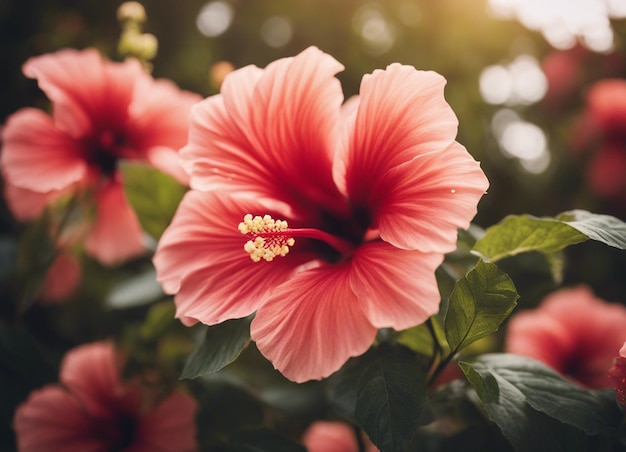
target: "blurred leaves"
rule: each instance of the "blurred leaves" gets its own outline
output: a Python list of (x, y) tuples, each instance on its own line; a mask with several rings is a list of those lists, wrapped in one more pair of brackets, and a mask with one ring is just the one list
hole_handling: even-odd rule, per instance
[(143, 229), (154, 238), (158, 239), (169, 224), (183, 196), (187, 189), (171, 176), (165, 174), (154, 168), (144, 164), (132, 162), (123, 162), (120, 166), (123, 177), (123, 183), (126, 196), (137, 215)]

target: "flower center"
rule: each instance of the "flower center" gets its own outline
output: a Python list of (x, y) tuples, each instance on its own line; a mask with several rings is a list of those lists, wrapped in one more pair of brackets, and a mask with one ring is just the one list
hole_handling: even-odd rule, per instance
[(237, 228), (241, 233), (250, 237), (244, 246), (244, 250), (249, 254), (252, 261), (257, 262), (264, 260), (270, 262), (277, 256), (285, 257), (289, 252), (290, 248), (295, 245), (295, 237), (303, 237), (322, 241), (342, 254), (347, 254), (354, 248), (352, 244), (340, 238), (317, 229), (307, 228), (293, 229), (289, 227), (287, 221), (281, 220), (274, 220), (270, 215), (256, 216), (247, 213)]

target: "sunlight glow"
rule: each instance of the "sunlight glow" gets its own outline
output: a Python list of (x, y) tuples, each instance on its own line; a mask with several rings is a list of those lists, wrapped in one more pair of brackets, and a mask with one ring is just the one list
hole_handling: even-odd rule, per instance
[(230, 26), (234, 16), (234, 11), (232, 6), (228, 3), (224, 1), (213, 1), (204, 5), (201, 9), (196, 19), (196, 23), (197, 27), (202, 34), (208, 37), (215, 37), (224, 33)]
[(535, 103), (543, 98), (547, 90), (547, 80), (535, 58), (528, 55), (520, 55), (507, 66), (493, 65), (484, 69), (480, 75), (479, 86), (483, 99), (490, 104), (527, 105)]
[(355, 31), (362, 39), (368, 52), (374, 56), (383, 54), (389, 51), (393, 46), (396, 40), (397, 33), (395, 27), (385, 16), (380, 6), (374, 3), (367, 3), (357, 10), (353, 17), (353, 27)]
[(280, 16), (271, 16), (262, 24), (261, 31), (261, 36), (264, 42), (271, 47), (277, 48), (282, 47), (289, 43), (293, 35), (293, 27), (291, 22), (288, 18)]
[(523, 120), (514, 110), (508, 109), (501, 109), (492, 116), (491, 126), (492, 132), (498, 141), (502, 154), (508, 158), (517, 159), (522, 167), (529, 173), (538, 174), (546, 170), (551, 162), (551, 155), (547, 147), (547, 139), (543, 130), (536, 125)]
[(488, 0), (489, 11), (497, 17), (510, 19), (515, 18), (527, 28), (541, 32), (549, 43), (555, 48), (564, 49), (572, 47), (578, 39), (591, 50), (599, 52), (607, 52), (613, 49), (613, 33), (609, 19), (626, 18), (626, 1), (622, 0)]

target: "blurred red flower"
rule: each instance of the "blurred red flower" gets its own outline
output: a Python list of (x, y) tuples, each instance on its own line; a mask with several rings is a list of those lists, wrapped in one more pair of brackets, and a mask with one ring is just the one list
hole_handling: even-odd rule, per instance
[(589, 288), (582, 286), (560, 290), (547, 296), (538, 308), (519, 312), (511, 318), (507, 330), (505, 347), (508, 352), (532, 357), (546, 364), (565, 376), (585, 387), (594, 388), (604, 388), (612, 385), (607, 373), (614, 360), (615, 352), (626, 339), (626, 306), (609, 303), (596, 297)]
[(177, 315), (187, 326), (199, 321), (211, 325), (256, 313), (250, 332), (259, 349), (286, 377), (295, 381), (324, 378), (341, 367), (350, 357), (364, 353), (372, 343), (378, 328), (389, 327), (400, 330), (419, 324), (438, 311), (440, 298), (434, 272), (446, 253), (456, 248), (457, 228), (467, 228), (489, 183), (479, 165), (455, 139), (458, 121), (443, 95), (445, 79), (437, 74), (394, 63), (363, 78), (358, 99), (354, 98), (342, 107), (343, 93), (335, 74), (344, 68), (339, 62), (313, 46), (294, 57), (277, 60), (264, 69), (249, 66), (228, 74), (219, 93), (193, 107), (189, 144), (181, 150), (182, 164), (189, 172), (192, 190), (183, 200), (172, 223), (161, 238), (154, 260), (160, 282), (168, 293), (176, 293)]
[(626, 201), (626, 79), (604, 79), (593, 84), (587, 93), (586, 108), (576, 127), (574, 143), (572, 149), (577, 152), (583, 150), (591, 153), (586, 169), (586, 178), (591, 189), (600, 197), (615, 199), (621, 201)]
[[(303, 435), (302, 440), (308, 452), (359, 452), (359, 445), (353, 428), (347, 424), (342, 422), (320, 421), (316, 421), (309, 426)], [(363, 434), (363, 442), (365, 445), (365, 452), (377, 452), (380, 450)]]
[(111, 342), (97, 342), (78, 347), (68, 352), (62, 363), (59, 385), (49, 385), (32, 392), (29, 397), (15, 412), (14, 425), (19, 451), (32, 451), (53, 450), (73, 452), (88, 451), (192, 451), (197, 449), (195, 420), (196, 402), (191, 396), (176, 390), (158, 400), (146, 399), (139, 384), (121, 382), (118, 364), (119, 359)]
[(615, 360), (613, 367), (609, 370), (608, 375), (612, 382), (612, 386), (616, 392), (616, 399), (621, 405), (626, 406), (626, 342), (625, 342), (619, 352), (619, 356)]
[(142, 233), (138, 220), (125, 198), (117, 165), (120, 159), (133, 159), (147, 162), (185, 182), (188, 178), (178, 164), (178, 149), (186, 142), (191, 104), (200, 100), (199, 96), (180, 90), (169, 81), (155, 80), (143, 70), (139, 62), (132, 59), (120, 64), (104, 60), (94, 48), (81, 51), (68, 49), (32, 58), (22, 66), (25, 76), (37, 79), (40, 87), (52, 102), (52, 116), (34, 108), (23, 108), (9, 117), (1, 135), (3, 145), (0, 163), (8, 187), (5, 194), (8, 204), (18, 219), (31, 219), (62, 194), (85, 192), (93, 195), (95, 202), (95, 219), (84, 240), (86, 252), (106, 264), (111, 264), (143, 253)]

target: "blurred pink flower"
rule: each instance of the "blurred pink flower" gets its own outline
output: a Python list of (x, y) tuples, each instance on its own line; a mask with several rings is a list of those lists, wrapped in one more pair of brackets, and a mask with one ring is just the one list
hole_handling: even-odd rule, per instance
[(185, 196), (170, 227), (164, 232), (154, 258), (159, 280), (167, 293), (176, 293), (177, 315), (187, 326), (199, 321), (211, 325), (257, 312), (250, 331), (260, 351), (288, 378), (295, 381), (323, 378), (340, 368), (350, 357), (364, 353), (373, 341), (378, 328), (389, 327), (400, 330), (419, 324), (438, 311), (440, 299), (434, 273), (446, 253), (456, 248), (457, 228), (467, 228), (489, 183), (479, 165), (455, 139), (458, 121), (443, 95), (445, 78), (395, 63), (362, 78), (359, 99), (353, 99), (342, 108), (343, 93), (335, 74), (344, 68), (335, 59), (312, 46), (295, 57), (277, 60), (263, 69), (251, 66), (229, 73), (219, 93), (193, 107), (189, 144), (181, 150), (182, 164), (190, 173), (192, 191)]
[(178, 163), (178, 150), (187, 140), (190, 105), (200, 100), (199, 96), (180, 90), (169, 81), (155, 80), (141, 68), (139, 62), (131, 60), (119, 64), (104, 60), (94, 48), (81, 51), (67, 49), (29, 59), (22, 68), (26, 76), (37, 79), (40, 87), (52, 102), (53, 110), (52, 116), (34, 108), (23, 108), (9, 117), (1, 135), (3, 146), (0, 161), (8, 189), (5, 194), (9, 206), (18, 219), (32, 219), (62, 193), (92, 192), (95, 200), (95, 221), (85, 240), (86, 252), (107, 265), (141, 254), (144, 250), (139, 222), (125, 198), (117, 165), (120, 159), (133, 159), (146, 162), (177, 177), (183, 183), (188, 178)]
[(505, 347), (508, 352), (532, 357), (546, 364), (570, 379), (590, 388), (602, 388), (611, 386), (607, 373), (614, 360), (615, 352), (626, 339), (626, 307), (618, 304), (612, 304), (594, 296), (590, 289), (584, 286), (560, 290), (547, 296), (538, 308), (520, 312), (512, 317), (508, 326)]
[(587, 94), (586, 110), (578, 121), (575, 142), (573, 149), (591, 151), (591, 155), (586, 168), (586, 178), (591, 189), (600, 196), (626, 201), (626, 79), (604, 79), (592, 85)]
[(626, 342), (625, 342), (619, 352), (619, 356), (615, 360), (613, 367), (609, 370), (608, 375), (616, 392), (616, 399), (621, 405), (626, 406)]
[(57, 303), (65, 301), (74, 293), (80, 284), (82, 279), (82, 268), (76, 257), (70, 252), (62, 249), (55, 258), (48, 269), (41, 287), (39, 299), (46, 303)]
[[(316, 421), (310, 425), (304, 433), (302, 438), (302, 442), (306, 447), (308, 452), (359, 452), (359, 446), (355, 434), (355, 430), (347, 424), (342, 422), (320, 421)], [(380, 450), (363, 434), (363, 442), (365, 445), (365, 452), (377, 452)]]
[(196, 401), (191, 396), (175, 390), (165, 397), (155, 402), (146, 401), (139, 385), (121, 382), (118, 360), (113, 344), (108, 342), (97, 342), (78, 347), (68, 352), (63, 361), (60, 373), (60, 385), (49, 385), (32, 392), (28, 399), (17, 409), (14, 418), (14, 426), (19, 450), (23, 452), (49, 450), (73, 452), (86, 451), (170, 451), (175, 452), (196, 450), (196, 432), (195, 421)]

